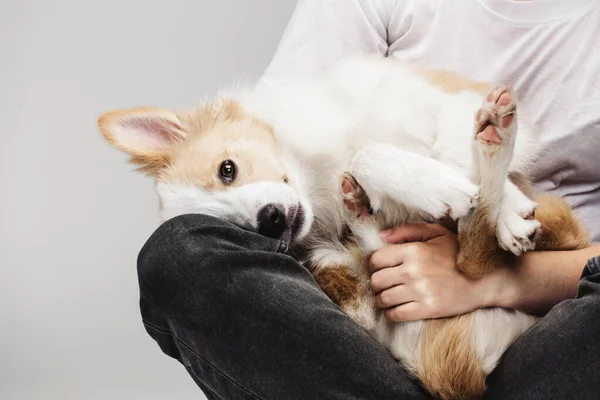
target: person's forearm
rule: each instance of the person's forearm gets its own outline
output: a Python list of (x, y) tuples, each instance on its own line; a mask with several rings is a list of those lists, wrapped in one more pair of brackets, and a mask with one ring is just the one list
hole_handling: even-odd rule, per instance
[(495, 280), (497, 289), (491, 299), (490, 305), (515, 309), (530, 313), (544, 314), (555, 305), (564, 300), (575, 297), (580, 276), (587, 260), (600, 254), (600, 244), (585, 249), (572, 251), (549, 251), (529, 252), (521, 257), (516, 265), (497, 271), (491, 279)]

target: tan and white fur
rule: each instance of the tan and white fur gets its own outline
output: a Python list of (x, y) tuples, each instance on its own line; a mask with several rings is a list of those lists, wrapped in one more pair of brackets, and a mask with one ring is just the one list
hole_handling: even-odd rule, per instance
[[(248, 90), (231, 90), (221, 99), (182, 113), (146, 108), (105, 113), (98, 122), (107, 141), (133, 156), (133, 161), (155, 178), (163, 220), (185, 213), (202, 213), (219, 217), (291, 243), (306, 256), (304, 260), (325, 292), (423, 382), (429, 391), (445, 399), (476, 398), (485, 389), (484, 377), (492, 370), (507, 347), (537, 320), (533, 317), (504, 309), (482, 310), (457, 318), (391, 324), (374, 306), (364, 259), (383, 244), (376, 232), (402, 222), (437, 222), (444, 219), (458, 220), (460, 251), (458, 265), (468, 275), (479, 278), (510, 254), (517, 256), (534, 248), (542, 226), (538, 248), (574, 248), (587, 245), (584, 231), (561, 200), (546, 196), (537, 206), (537, 219), (532, 217), (537, 205), (507, 176), (524, 177), (538, 150), (536, 135), (516, 106), (514, 95), (507, 88), (492, 88), (443, 71), (419, 71), (380, 57), (359, 57), (342, 62), (330, 72), (313, 79), (291, 80), (275, 85), (262, 84)], [(347, 202), (367, 199), (375, 215), (360, 218), (347, 209)], [(355, 192), (341, 193), (341, 177), (353, 180)], [(510, 100), (498, 101), (506, 93)], [(233, 163), (236, 174), (229, 175)]]

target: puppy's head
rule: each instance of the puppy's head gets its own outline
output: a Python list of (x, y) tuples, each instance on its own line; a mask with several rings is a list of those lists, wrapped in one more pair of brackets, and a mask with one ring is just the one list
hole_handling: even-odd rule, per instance
[(101, 132), (109, 143), (132, 156), (132, 162), (138, 164), (140, 170), (154, 177), (160, 201), (160, 212), (163, 220), (187, 213), (201, 213), (221, 218), (271, 237), (297, 241), (307, 234), (312, 222), (312, 209), (302, 189), (301, 178), (286, 161), (269, 125), (245, 113), (236, 102), (223, 100), (222, 102), (206, 105), (190, 111), (178, 113), (154, 108), (141, 108), (108, 112), (102, 115), (98, 121)]

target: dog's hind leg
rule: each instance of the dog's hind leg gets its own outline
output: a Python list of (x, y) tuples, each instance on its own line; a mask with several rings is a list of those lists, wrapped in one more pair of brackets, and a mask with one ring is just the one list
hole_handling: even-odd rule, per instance
[[(466, 215), (459, 219), (458, 226), (459, 251), (457, 262), (458, 269), (470, 278), (479, 278), (502, 261), (503, 252), (499, 247), (496, 235), (497, 222), (500, 215), (509, 165), (513, 157), (514, 141), (517, 130), (511, 91), (504, 88), (498, 88), (493, 90), (481, 110), (477, 111), (473, 145), (473, 164), (472, 179), (480, 188), (478, 205)], [(427, 322), (425, 340), (422, 344), (421, 355), (423, 362), (423, 369), (419, 374), (428, 390), (443, 399), (480, 399), (485, 389), (485, 373), (479, 361), (475, 347), (476, 339), (473, 335), (473, 314), (468, 314), (460, 317)]]
[[(458, 229), (460, 249), (457, 260), (457, 267), (469, 277), (477, 278), (492, 270), (505, 260), (507, 253), (502, 252), (498, 247), (497, 233), (500, 229), (499, 219), (503, 211), (508, 175), (508, 168), (513, 156), (515, 138), (517, 131), (516, 108), (513, 94), (508, 88), (498, 87), (489, 94), (481, 109), (477, 111), (473, 145), (473, 163), (472, 180), (480, 186), (479, 205), (467, 215), (459, 220)], [(520, 215), (515, 214), (515, 218), (523, 219)], [(532, 224), (540, 224), (533, 220)], [(515, 186), (515, 190), (521, 192)]]
[(485, 373), (480, 364), (476, 353), (474, 331), (474, 313), (470, 313), (451, 318), (425, 320), (425, 327), (419, 348), (419, 360), (417, 374), (427, 391), (442, 400), (473, 400), (481, 398), (486, 388), (485, 381)]

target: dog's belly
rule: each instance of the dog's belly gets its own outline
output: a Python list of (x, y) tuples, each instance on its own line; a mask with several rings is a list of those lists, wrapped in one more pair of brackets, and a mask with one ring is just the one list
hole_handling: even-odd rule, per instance
[[(483, 309), (458, 317), (435, 320), (423, 320), (398, 323), (390, 322), (381, 311), (374, 308), (372, 296), (366, 296), (356, 305), (343, 310), (357, 323), (367, 330), (371, 336), (383, 346), (413, 374), (421, 379), (420, 373), (426, 369), (431, 375), (431, 369), (441, 365), (443, 354), (472, 354), (475, 360), (470, 360), (466, 357), (461, 357), (464, 363), (474, 361), (485, 375), (491, 373), (506, 350), (516, 339), (537, 322), (538, 318), (517, 311), (500, 308)], [(459, 363), (449, 368), (455, 368), (457, 376), (464, 369)]]
[(503, 354), (514, 341), (537, 322), (539, 318), (514, 310), (499, 308), (492, 308), (478, 310), (472, 313), (473, 317), (474, 344), (478, 360), (483, 370), (486, 375), (492, 372)]

